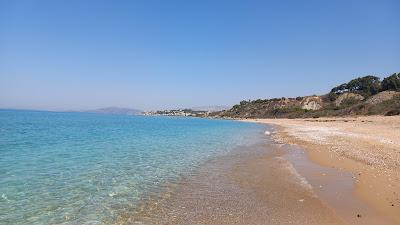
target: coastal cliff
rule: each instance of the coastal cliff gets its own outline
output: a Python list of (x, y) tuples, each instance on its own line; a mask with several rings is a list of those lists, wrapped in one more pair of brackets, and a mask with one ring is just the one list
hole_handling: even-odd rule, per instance
[(211, 117), (224, 118), (313, 118), (333, 116), (377, 115), (386, 115), (388, 116), (400, 114), (400, 72), (387, 77), (381, 81), (380, 78), (373, 76), (366, 76), (357, 78), (333, 88), (330, 92), (324, 95), (317, 96), (317, 95), (292, 98), (281, 97), (283, 98), (263, 99), (242, 101), (228, 110), (217, 112), (210, 114)]

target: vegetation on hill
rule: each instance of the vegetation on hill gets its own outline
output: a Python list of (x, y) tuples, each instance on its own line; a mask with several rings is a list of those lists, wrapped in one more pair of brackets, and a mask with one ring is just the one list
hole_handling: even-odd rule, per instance
[(370, 75), (354, 79), (348, 82), (335, 87), (327, 94), (319, 96), (309, 96), (293, 98), (286, 98), (262, 99), (242, 101), (238, 104), (233, 106), (231, 109), (211, 114), (210, 116), (226, 118), (300, 118), (315, 117), (338, 116), (363, 115), (400, 115), (400, 73), (396, 73), (385, 78), (381, 81), (379, 77)]
[(400, 73), (396, 73), (392, 75), (383, 79), (382, 84), (382, 90), (389, 90), (400, 91)]
[(368, 97), (372, 95), (377, 94), (381, 89), (381, 82), (379, 77), (369, 75), (367, 76), (366, 76), (354, 79), (347, 83), (345, 83), (333, 88), (331, 91), (331, 93), (339, 94), (347, 92), (356, 93), (363, 95), (364, 97)]

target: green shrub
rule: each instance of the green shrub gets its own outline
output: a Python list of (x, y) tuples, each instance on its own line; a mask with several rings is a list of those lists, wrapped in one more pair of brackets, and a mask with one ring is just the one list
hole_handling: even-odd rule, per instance
[(338, 94), (342, 93), (347, 92), (359, 93), (366, 97), (373, 95), (381, 91), (381, 85), (380, 78), (375, 76), (369, 75), (368, 76), (360, 77), (352, 80), (347, 83), (345, 83), (333, 88), (330, 93)]
[(382, 89), (385, 90), (391, 90), (400, 91), (400, 73), (397, 74), (395, 73), (383, 79), (382, 84)]

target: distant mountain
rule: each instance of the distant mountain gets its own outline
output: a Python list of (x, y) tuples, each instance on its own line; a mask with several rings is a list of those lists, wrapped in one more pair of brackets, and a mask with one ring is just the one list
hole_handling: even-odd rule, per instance
[(215, 112), (220, 111), (227, 110), (231, 107), (226, 106), (222, 106), (214, 105), (212, 106), (207, 106), (195, 107), (191, 108), (192, 110), (197, 111), (202, 111)]
[(102, 108), (91, 110), (84, 111), (86, 112), (93, 113), (108, 114), (112, 114), (129, 115), (138, 115), (142, 113), (142, 111), (137, 109), (124, 108), (114, 107), (105, 107), (107, 108)]

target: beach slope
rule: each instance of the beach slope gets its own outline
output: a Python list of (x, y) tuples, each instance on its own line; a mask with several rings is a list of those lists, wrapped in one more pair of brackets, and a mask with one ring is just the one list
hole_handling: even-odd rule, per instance
[(367, 116), (365, 117), (323, 118), (313, 119), (259, 119), (245, 120), (247, 121), (277, 125), (277, 132), (273, 134), (275, 139), (283, 143), (298, 145), (305, 150), (310, 159), (324, 166), (330, 167), (352, 172), (356, 183), (354, 193), (357, 196), (377, 211), (395, 223), (400, 225), (400, 117)]

